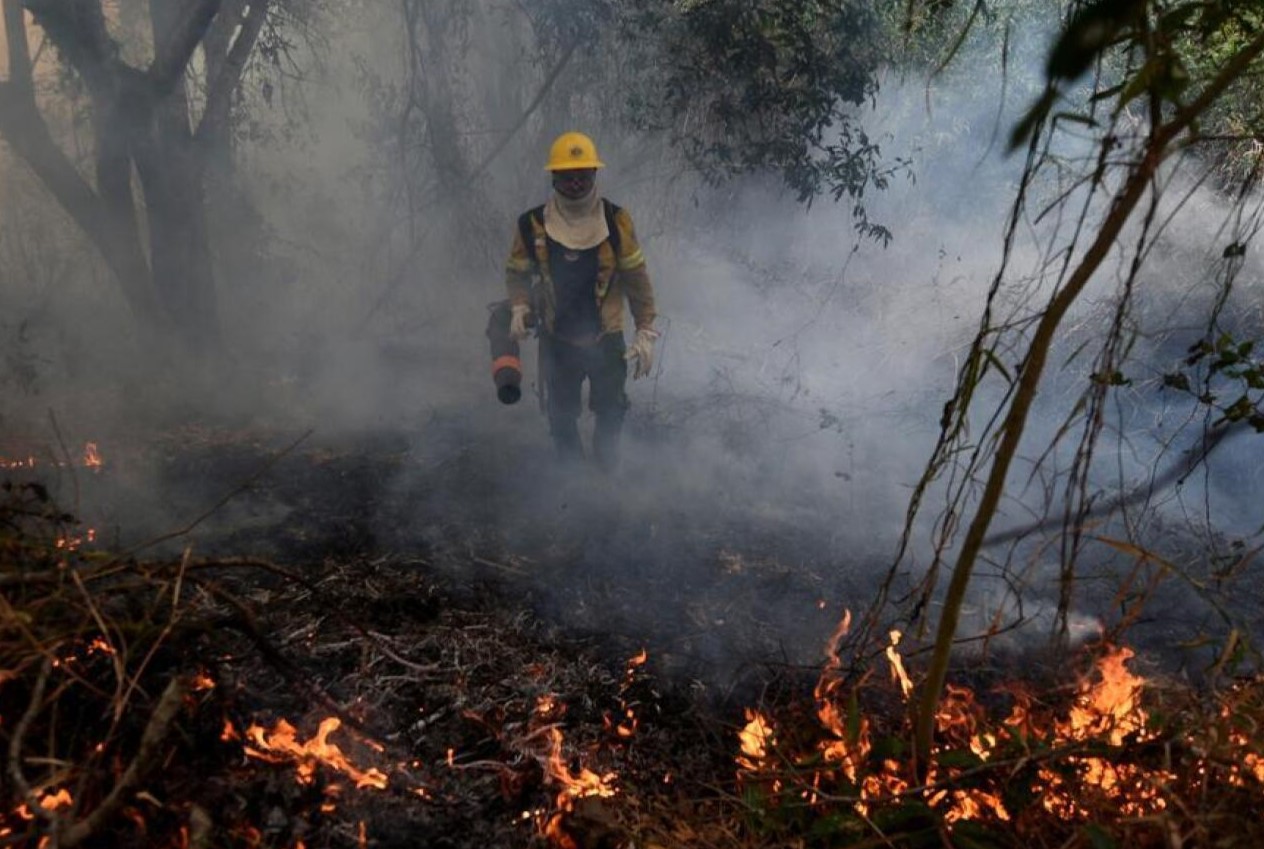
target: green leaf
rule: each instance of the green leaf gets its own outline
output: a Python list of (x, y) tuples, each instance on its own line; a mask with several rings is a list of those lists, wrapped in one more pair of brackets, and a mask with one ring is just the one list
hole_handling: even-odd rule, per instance
[(1010, 153), (1029, 143), (1036, 134), (1040, 125), (1048, 115), (1058, 95), (1057, 90), (1050, 85), (1014, 128), (1011, 133), (1007, 149)]
[(1053, 121), (1059, 123), (1070, 123), (1079, 124), (1091, 128), (1098, 128), (1099, 122), (1092, 118), (1078, 113), (1068, 112), (1058, 112), (1053, 116)]
[(1131, 385), (1132, 381), (1124, 376), (1121, 371), (1116, 370), (1106, 373), (1094, 373), (1090, 376), (1090, 380), (1096, 384), (1110, 386), (1124, 386)]
[(1143, 4), (1140, 0), (1097, 0), (1080, 8), (1051, 51), (1046, 68), (1048, 78), (1072, 80), (1083, 74), (1117, 37), (1121, 29), (1128, 24)]
[(1183, 373), (1172, 373), (1163, 375), (1163, 386), (1187, 392), (1192, 388), (1188, 376)]
[(1120, 97), (1120, 106), (1129, 103), (1150, 89), (1154, 81), (1161, 73), (1163, 60), (1158, 57), (1152, 57), (1142, 67), (1125, 85)]

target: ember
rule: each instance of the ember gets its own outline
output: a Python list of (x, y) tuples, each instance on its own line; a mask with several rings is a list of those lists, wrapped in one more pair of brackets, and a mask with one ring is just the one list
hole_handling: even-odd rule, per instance
[(99, 473), (104, 464), (97, 442), (86, 442), (77, 463), (66, 460), (40, 460), (32, 453), (15, 456), (6, 456), (0, 455), (0, 470), (18, 470), (27, 469), (32, 470), (42, 466), (48, 466), (54, 468), (63, 468), (73, 465), (78, 465)]

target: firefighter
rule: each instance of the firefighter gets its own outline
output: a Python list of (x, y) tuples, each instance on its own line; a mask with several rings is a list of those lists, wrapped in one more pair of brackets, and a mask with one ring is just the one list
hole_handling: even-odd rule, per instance
[[(583, 455), (577, 421), (580, 413), (582, 383), (589, 383), (589, 407), (596, 417), (591, 447), (599, 468), (609, 471), (617, 466), (620, 436), (628, 402), (625, 387), (629, 365), (634, 380), (650, 374), (657, 337), (655, 299), (644, 256), (637, 241), (629, 213), (598, 194), (595, 177), (602, 166), (592, 139), (580, 132), (566, 132), (553, 141), (546, 169), (552, 174), (552, 193), (546, 203), (520, 215), (505, 273), (510, 309), (509, 336), (516, 341), (526, 337), (534, 325), (539, 337), (543, 389), (551, 437), (560, 456), (575, 459)], [(625, 299), (634, 324), (635, 336), (630, 347), (625, 343)]]

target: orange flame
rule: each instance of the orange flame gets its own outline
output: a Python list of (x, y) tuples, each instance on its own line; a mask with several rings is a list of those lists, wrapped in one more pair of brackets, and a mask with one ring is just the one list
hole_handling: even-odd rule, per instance
[(338, 746), (328, 741), (328, 736), (342, 726), (338, 717), (328, 717), (321, 722), (316, 735), (305, 743), (300, 741), (296, 729), (284, 719), (280, 719), (270, 734), (258, 725), (252, 725), (245, 734), (259, 748), (243, 747), (248, 755), (272, 762), (280, 762), (279, 756), (295, 760), (298, 782), (308, 785), (314, 781), (317, 764), (323, 764), (350, 777), (358, 788), (371, 787), (382, 790), (388, 786), (388, 777), (376, 768), (362, 770), (352, 764)]
[(737, 759), (738, 764), (744, 768), (753, 771), (759, 770), (776, 741), (771, 723), (762, 713), (748, 709), (745, 712), (747, 723), (738, 733), (742, 753)]
[[(53, 811), (68, 807), (73, 804), (73, 797), (67, 789), (62, 788), (54, 792), (47, 792), (38, 798), (38, 805), (47, 811)], [(27, 821), (33, 821), (35, 816), (24, 802), (19, 806), (15, 812), (18, 817)]]
[(898, 630), (890, 630), (889, 635), (890, 642), (885, 653), (891, 668), (893, 679), (898, 682), (903, 696), (906, 700), (914, 687), (904, 667), (902, 658), (897, 649), (903, 634)]
[(1148, 716), (1139, 703), (1139, 697), (1145, 683), (1144, 679), (1134, 675), (1125, 667), (1125, 663), (1134, 656), (1134, 652), (1126, 647), (1108, 650), (1099, 661), (1097, 670), (1102, 680), (1095, 685), (1087, 680), (1081, 683), (1076, 701), (1071, 710), (1067, 723), (1059, 727), (1070, 739), (1079, 740), (1107, 735), (1112, 745), (1121, 745), (1127, 735), (1144, 731)]
[[(1103, 738), (1114, 746), (1121, 746), (1131, 735), (1143, 739), (1154, 735), (1147, 732), (1148, 715), (1140, 705), (1140, 696), (1146, 680), (1131, 673), (1124, 664), (1135, 655), (1127, 647), (1109, 648), (1099, 660), (1095, 671), (1101, 679), (1094, 684), (1090, 677), (1081, 682), (1075, 702), (1066, 720), (1055, 724), (1056, 738), (1066, 741), (1084, 741)], [(1072, 759), (1081, 769), (1080, 779), (1085, 786), (1094, 788), (1119, 804), (1120, 810), (1130, 815), (1141, 816), (1164, 810), (1167, 801), (1159, 795), (1159, 786), (1174, 776), (1163, 770), (1147, 771), (1131, 764), (1117, 764), (1103, 758), (1085, 757)], [(1065, 780), (1049, 770), (1042, 770), (1040, 776), (1046, 783), (1043, 804), (1047, 810), (1069, 819), (1083, 816), (1085, 812), (1065, 786)]]
[[(577, 800), (587, 798), (609, 798), (617, 795), (617, 774), (611, 772), (600, 775), (581, 765), (576, 772), (571, 770), (563, 753), (564, 736), (561, 730), (555, 725), (544, 725), (540, 730), (548, 740), (548, 750), (539, 757), (547, 779), (561, 788), (555, 801), (558, 810), (550, 816), (544, 817), (542, 811), (536, 813), (539, 833), (558, 849), (580, 849), (574, 838), (566, 831), (565, 822), (567, 815), (574, 811)], [(544, 714), (562, 715), (566, 707), (549, 695), (538, 699), (535, 719), (542, 719)], [(524, 813), (524, 818), (532, 817), (531, 813)]]
[(563, 753), (563, 733), (555, 727), (547, 728), (550, 747), (545, 764), (546, 772), (562, 789), (557, 801), (560, 807), (569, 810), (575, 799), (594, 796), (603, 797), (613, 797), (617, 792), (615, 785), (618, 776), (614, 773), (598, 774), (582, 766), (577, 772), (572, 772), (567, 765)]
[[(98, 473), (103, 466), (103, 460), (96, 442), (86, 442), (79, 462), (85, 467), (89, 468)], [(33, 469), (42, 463), (32, 454), (22, 457), (8, 457), (0, 456), (0, 469)], [(55, 467), (65, 467), (75, 463), (63, 461), (55, 461), (50, 464)]]
[[(840, 803), (840, 793), (862, 817), (880, 805), (898, 803), (898, 797), (915, 796), (937, 811), (947, 832), (958, 832), (954, 825), (968, 820), (1026, 821), (1028, 810), (1007, 811), (1005, 785), (1019, 773), (1004, 769), (1020, 750), (1019, 766), (1035, 761), (1035, 777), (1019, 796), (1035, 795), (1034, 805), (1072, 822), (1103, 816), (1137, 820), (1159, 817), (1173, 804), (1170, 794), (1186, 785), (1173, 769), (1133, 762), (1135, 744), (1155, 740), (1159, 734), (1142, 702), (1147, 679), (1127, 668), (1135, 653), (1126, 647), (1104, 646), (1092, 671), (1079, 682), (1064, 713), (1040, 704), (1016, 687), (1007, 687), (1015, 700), (1008, 716), (996, 723), (969, 688), (947, 684), (935, 716), (938, 746), (933, 747), (922, 787), (912, 787), (908, 764), (876, 757), (872, 728), (891, 733), (890, 723), (874, 724), (860, 711), (857, 691), (843, 672), (837, 649), (849, 625), (846, 616), (829, 639), (825, 663), (815, 689), (816, 713), (825, 733), (803, 750), (794, 748), (799, 735), (783, 734), (784, 740), (774, 740), (774, 717), (748, 709), (745, 725), (737, 731), (740, 750), (736, 757), (739, 782), (770, 791), (769, 802), (814, 807)], [(1220, 704), (1221, 720), (1200, 732), (1187, 732), (1189, 748), (1203, 759), (1195, 763), (1196, 781), (1222, 779), (1237, 787), (1264, 785), (1264, 757), (1258, 725), (1250, 721), (1256, 705), (1243, 710), (1237, 699), (1255, 699), (1260, 691), (1230, 689)], [(885, 653), (893, 680), (907, 696), (908, 676), (898, 652), (899, 633), (892, 633)], [(830, 786), (845, 779), (849, 787)]]
[(91, 543), (95, 542), (96, 532), (94, 528), (88, 528), (83, 535), (71, 535), (59, 536), (55, 541), (55, 548), (59, 550), (70, 551), (77, 551), (86, 543)]

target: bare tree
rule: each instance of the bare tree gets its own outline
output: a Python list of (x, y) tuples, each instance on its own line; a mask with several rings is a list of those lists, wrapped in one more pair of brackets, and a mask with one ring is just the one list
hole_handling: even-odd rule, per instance
[[(1159, 205), (1165, 186), (1161, 170), (1205, 142), (1203, 122), (1230, 98), (1241, 98), (1261, 69), (1264, 45), (1253, 3), (1228, 3), (1213, 9), (1197, 3), (1164, 4), (1099, 0), (1079, 5), (1052, 46), (1045, 69), (1046, 89), (1011, 132), (1011, 150), (1027, 148), (1027, 161), (1004, 236), (1002, 261), (992, 281), (975, 339), (958, 372), (954, 394), (944, 408), (939, 439), (911, 501), (896, 567), (904, 560), (917, 515), (932, 484), (942, 484), (947, 497), (932, 529), (933, 560), (915, 594), (914, 618), (931, 605), (941, 570), (951, 564), (927, 669), (914, 709), (916, 763), (923, 775), (932, 763), (936, 714), (945, 685), (968, 587), (1015, 480), (1010, 476), (1034, 421), (1033, 410), (1058, 343), (1070, 335), (1068, 316), (1111, 256), (1119, 259), (1123, 272), (1112, 324), (1099, 340), (1089, 386), (1057, 429), (1055, 439), (1081, 433), (1060, 497), (1064, 505), (1054, 525), (1064, 537), (1059, 553), (1060, 595), (1055, 638), (1067, 641), (1067, 614), (1088, 520), (1100, 515), (1087, 482), (1110, 388), (1127, 384), (1121, 368), (1129, 347), (1126, 319), (1155, 237), (1164, 227)], [(1019, 229), (1027, 222), (1048, 217), (1072, 222), (1045, 250), (1043, 289), (1013, 278), (1012, 254)], [(1219, 409), (1220, 419), (1198, 453), (1202, 457), (1224, 438), (1223, 428), (1244, 421), (1264, 430), (1260, 400), (1245, 396)], [(1053, 141), (1067, 127), (1092, 128), (1090, 153), (1078, 162), (1056, 154)], [(1033, 194), (1037, 178), (1059, 168), (1071, 174), (1075, 186), (1044, 206)], [(1044, 292), (1046, 300), (1015, 321), (998, 317), (1005, 297), (1023, 288)], [(1238, 377), (1259, 382), (1259, 368), (1248, 362), (1250, 346), (1234, 347), (1218, 359), (1241, 370)], [(1091, 96), (1080, 102), (1068, 92), (1085, 77), (1091, 77)], [(999, 402), (980, 389), (985, 381), (1002, 380)], [(1111, 508), (1128, 506), (1130, 495), (1107, 499)], [(1195, 393), (1203, 404), (1219, 407), (1211, 392)], [(1248, 138), (1258, 138), (1260, 117), (1256, 109)], [(1228, 258), (1246, 249), (1236, 241), (1225, 250)], [(1201, 57), (1214, 51), (1217, 61), (1200, 65)], [(885, 604), (885, 591), (871, 610)], [(1155, 474), (1149, 486), (1167, 478)], [(1211, 346), (1199, 356), (1219, 353)]]
[[(152, 60), (143, 68), (122, 60), (122, 47), (109, 30), (101, 0), (3, 0), (10, 68), (8, 81), (0, 85), (0, 135), (30, 168), (97, 249), (119, 283), (142, 331), (153, 336), (168, 331), (196, 350), (215, 346), (219, 338), (213, 262), (207, 224), (205, 177), (210, 163), (226, 155), (231, 102), (269, 12), (270, 0), (149, 0), (147, 17), (152, 33)], [(89, 99), (94, 147), (92, 175), (84, 175), (56, 141), (37, 98), (28, 34), (37, 26), (82, 83)], [(201, 108), (190, 99), (185, 83), (196, 50), (202, 47), (208, 88)], [(123, 5), (133, 21), (143, 20), (136, 3)]]

